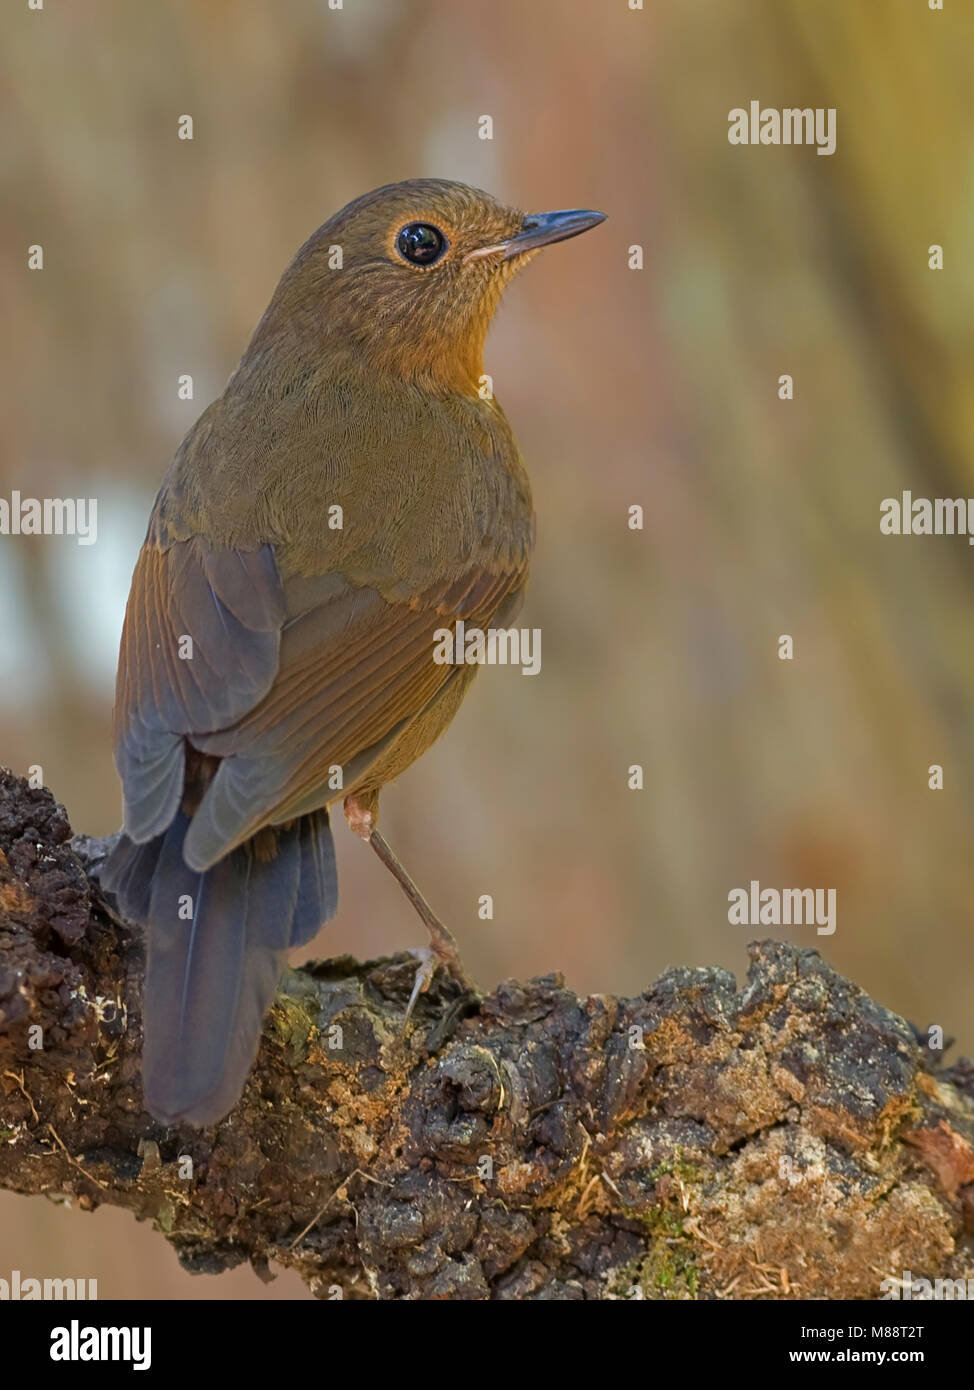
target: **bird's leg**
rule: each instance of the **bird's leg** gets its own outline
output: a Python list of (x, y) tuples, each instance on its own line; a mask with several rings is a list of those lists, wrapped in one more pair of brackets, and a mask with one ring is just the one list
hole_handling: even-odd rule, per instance
[(470, 982), (465, 973), (455, 939), (447, 927), (436, 916), (394, 852), (377, 829), (371, 833), (369, 843), (385, 866), (393, 873), (411, 903), (426, 926), (429, 933), (431, 947), (436, 957), (460, 983), (470, 988)]
[(455, 937), (436, 915), (403, 865), (376, 827), (378, 795), (372, 792), (345, 797), (344, 808), (349, 826), (360, 838), (369, 843), (381, 861), (394, 876), (426, 927), (430, 938), (430, 949), (412, 952), (423, 961), (417, 973), (405, 1017), (408, 1022), (417, 997), (428, 989), (438, 963), (466, 990), (476, 992), (476, 987), (464, 970)]

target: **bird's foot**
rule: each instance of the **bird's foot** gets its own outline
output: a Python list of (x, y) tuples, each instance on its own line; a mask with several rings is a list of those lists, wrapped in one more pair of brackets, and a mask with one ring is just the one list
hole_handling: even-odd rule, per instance
[(406, 1032), (417, 998), (429, 989), (438, 967), (459, 985), (464, 995), (475, 998), (479, 993), (476, 986), (464, 970), (454, 939), (445, 927), (438, 923), (443, 935), (438, 938), (430, 928), (430, 946), (410, 949), (409, 954), (420, 962), (403, 1020), (402, 1033)]

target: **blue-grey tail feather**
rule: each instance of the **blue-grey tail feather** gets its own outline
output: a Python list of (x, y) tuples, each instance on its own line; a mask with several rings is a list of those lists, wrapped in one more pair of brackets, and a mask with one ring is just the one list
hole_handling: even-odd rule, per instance
[(338, 902), (337, 887), (338, 880), (334, 846), (327, 810), (321, 810), (303, 817), (298, 823), (300, 830), (300, 889), (292, 920), (289, 947), (303, 946), (313, 939), (323, 922), (331, 919), (337, 911)]
[(212, 1124), (229, 1111), (238, 1099), (257, 1050), (262, 1022), (276, 990), (289, 947), (306, 943), (337, 910), (337, 878), (333, 841), (325, 809), (277, 830), (276, 851), (269, 856), (248, 843), (200, 874), (188, 868), (182, 856), (189, 820), (181, 809), (163, 835), (138, 846), (123, 835), (102, 873), (102, 884), (116, 895), (121, 914), (148, 925), (149, 944), (145, 995), (143, 1069), (145, 1104), (152, 1114), (165, 1123)]

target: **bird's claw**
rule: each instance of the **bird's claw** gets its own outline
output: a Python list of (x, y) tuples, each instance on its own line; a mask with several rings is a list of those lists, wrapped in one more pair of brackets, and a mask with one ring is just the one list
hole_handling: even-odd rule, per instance
[(419, 995), (426, 992), (432, 982), (438, 961), (438, 957), (432, 948), (413, 948), (409, 953), (421, 962), (415, 976), (411, 994), (406, 1009), (402, 1026), (402, 1034), (406, 1032), (414, 1006)]
[(468, 998), (476, 997), (478, 992), (476, 987), (466, 974), (455, 951), (442, 951), (434, 944), (428, 947), (410, 949), (409, 953), (420, 962), (406, 1009), (402, 1026), (402, 1035), (406, 1032), (416, 1001), (420, 995), (427, 992), (438, 968), (457, 984)]

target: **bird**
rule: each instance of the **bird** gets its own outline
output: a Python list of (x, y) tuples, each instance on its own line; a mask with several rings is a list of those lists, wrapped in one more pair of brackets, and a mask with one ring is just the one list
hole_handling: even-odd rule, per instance
[(583, 208), (528, 215), (460, 182), (423, 178), (386, 185), (353, 200), (316, 230), (291, 260), (222, 395), (205, 409), (177, 449), (157, 495), (131, 582), (120, 646), (113, 717), (114, 758), (122, 786), (124, 827), (101, 875), (124, 916), (147, 929), (143, 1064), (144, 1107), (160, 1124), (208, 1127), (225, 1117), (240, 1099), (289, 950), (309, 942), (337, 910), (337, 875), (330, 812), (340, 800), (349, 825), (395, 876), (429, 930), (406, 1015), (439, 967), (469, 987), (455, 942), (377, 828), (379, 792), (428, 749), (456, 714), (478, 666), (433, 661), (434, 634), (456, 624), (508, 626), (520, 607), (536, 531), (529, 479), (507, 418), (484, 382), (483, 342), (507, 283), (544, 247), (597, 226), (605, 214)]

